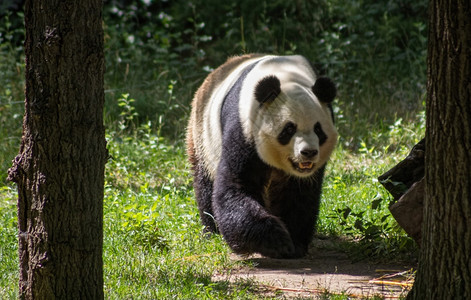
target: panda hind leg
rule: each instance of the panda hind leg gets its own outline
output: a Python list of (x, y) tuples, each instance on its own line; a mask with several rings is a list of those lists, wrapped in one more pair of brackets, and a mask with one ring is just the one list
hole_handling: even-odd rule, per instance
[(215, 222), (212, 204), (213, 183), (209, 175), (201, 163), (197, 163), (194, 168), (194, 182), (193, 184), (201, 221), (205, 228), (205, 232), (212, 233), (218, 233), (218, 229)]

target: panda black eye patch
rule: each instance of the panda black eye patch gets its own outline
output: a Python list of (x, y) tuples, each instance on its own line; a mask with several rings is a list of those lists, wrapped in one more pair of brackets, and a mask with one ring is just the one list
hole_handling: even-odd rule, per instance
[(319, 145), (321, 145), (325, 143), (327, 139), (327, 136), (323, 130), (321, 125), (318, 121), (314, 126), (314, 131), (317, 136), (318, 136), (319, 140)]
[(290, 141), (294, 134), (296, 133), (297, 127), (294, 123), (290, 122), (289, 122), (287, 123), (286, 123), (283, 129), (280, 134), (279, 134), (277, 139), (280, 144), (283, 145), (287, 145)]

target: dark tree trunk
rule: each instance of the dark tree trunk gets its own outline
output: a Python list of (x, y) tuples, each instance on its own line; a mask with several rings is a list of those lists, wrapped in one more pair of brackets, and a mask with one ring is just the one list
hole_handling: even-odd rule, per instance
[(104, 48), (102, 24), (102, 0), (42, 0), (28, 0), (25, 5), (26, 46), (26, 92), (23, 136), (19, 155), (15, 159), (8, 178), (18, 184), (18, 205), (19, 249), (20, 271), (19, 294), (21, 299), (103, 299), (103, 263), (102, 259), (104, 168), (107, 156), (103, 122), (104, 91), (103, 86), (104, 62)]
[(424, 217), (422, 229), (422, 244), (415, 284), (407, 299), (471, 299), (471, 0), (431, 0), (429, 10), (428, 74), (426, 126), (425, 185)]

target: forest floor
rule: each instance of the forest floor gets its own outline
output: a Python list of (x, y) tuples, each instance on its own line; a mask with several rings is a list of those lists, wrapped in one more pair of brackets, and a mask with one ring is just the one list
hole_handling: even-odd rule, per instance
[(350, 298), (371, 298), (378, 297), (384, 299), (397, 299), (405, 296), (412, 286), (414, 264), (410, 262), (399, 263), (395, 262), (374, 262), (363, 260), (355, 262), (344, 253), (325, 246), (326, 241), (314, 240), (315, 246), (310, 248), (308, 255), (304, 259), (289, 260), (265, 258), (259, 255), (252, 255), (248, 257), (243, 257), (233, 254), (230, 259), (246, 261), (246, 266), (223, 275), (219, 274), (214, 276), (215, 281), (226, 280), (236, 284), (249, 281), (255, 285), (261, 293), (267, 296), (281, 296), (285, 298), (311, 298), (327, 294), (346, 295)]

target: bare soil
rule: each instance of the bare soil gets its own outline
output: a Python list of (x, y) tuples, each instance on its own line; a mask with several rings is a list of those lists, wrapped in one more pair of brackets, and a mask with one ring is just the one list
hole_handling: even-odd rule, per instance
[[(317, 246), (311, 248), (308, 255), (302, 259), (290, 260), (266, 258), (258, 255), (253, 255), (249, 257), (231, 256), (232, 259), (245, 261), (247, 266), (237, 270), (233, 270), (227, 274), (214, 276), (216, 280), (227, 280), (234, 283), (246, 280), (254, 282), (260, 287), (260, 291), (268, 296), (279, 296), (283, 298), (314, 298), (327, 293), (348, 295), (352, 298), (364, 298), (379, 296), (385, 299), (395, 299), (406, 296), (412, 284), (411, 277), (412, 269), (416, 267), (411, 263), (374, 263), (364, 260), (357, 262), (352, 262), (345, 253), (339, 251)], [(315, 244), (322, 244), (322, 241), (314, 241)]]

